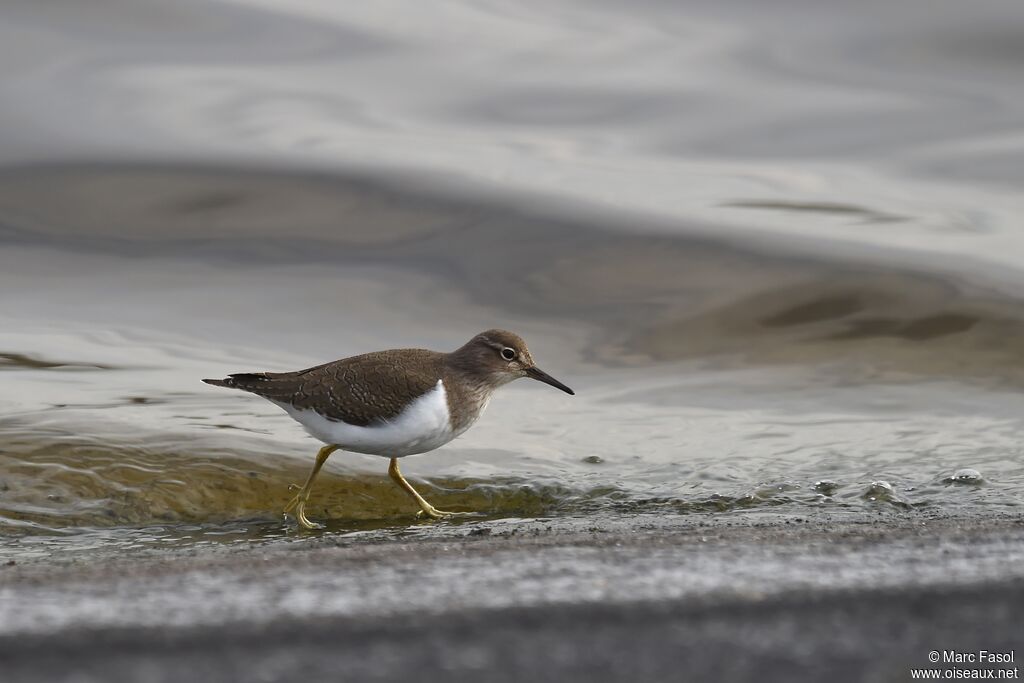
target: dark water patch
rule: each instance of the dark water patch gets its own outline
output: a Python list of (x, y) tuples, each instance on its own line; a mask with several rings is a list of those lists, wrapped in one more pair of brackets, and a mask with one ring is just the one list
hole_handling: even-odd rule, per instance
[(124, 397), (117, 400), (109, 401), (100, 401), (92, 403), (59, 403), (51, 404), (50, 407), (54, 409), (65, 410), (91, 410), (113, 408), (131, 407), (160, 405), (168, 403), (168, 399), (161, 399), (137, 396)]
[(166, 403), (168, 399), (160, 399), (151, 397), (139, 396), (129, 396), (124, 399), (126, 404), (133, 405), (152, 405)]
[(717, 355), (725, 357), (719, 363), (757, 365), (788, 363), (806, 367), (838, 362), (856, 362), (863, 376), (846, 375), (845, 381), (875, 382), (915, 378), (944, 378), (1019, 386), (1024, 385), (1024, 348), (1013, 340), (1024, 338), (1024, 306), (1015, 301), (996, 301), (939, 279), (887, 273), (854, 275), (840, 274), (804, 280), (800, 285), (764, 291), (672, 322), (662, 323), (634, 337), (627, 345), (660, 361), (691, 359)]
[(856, 217), (867, 223), (892, 223), (910, 221), (909, 217), (881, 212), (858, 206), (839, 203), (817, 203), (799, 202), (743, 200), (723, 203), (723, 207), (810, 213), (818, 213)]
[(250, 199), (244, 192), (238, 192), (222, 191), (218, 192), (201, 193), (176, 201), (169, 207), (171, 211), (176, 211), (187, 214), (196, 213), (203, 213), (208, 214), (232, 209), (241, 205)]
[(84, 370), (113, 370), (118, 368), (108, 365), (91, 363), (47, 360), (19, 353), (0, 353), (0, 370), (11, 369), (50, 370), (69, 370), (73, 371)]
[[(226, 430), (236, 430), (254, 434), (269, 434), (270, 432), (265, 429), (253, 429), (227, 423), (209, 423), (195, 422), (190, 424), (199, 428)], [(191, 418), (194, 419), (208, 419), (204, 417), (199, 418)]]
[(256, 247), (270, 260), (286, 261), (294, 259), (282, 246), (280, 254), (267, 249), (284, 236), (300, 246), (313, 241), (313, 249), (303, 250), (304, 257), (313, 257), (324, 243), (345, 247), (387, 245), (423, 237), (470, 217), (481, 207), (417, 193), (414, 188), (394, 189), (392, 183), (352, 174), (334, 174), (305, 171), (264, 171), (250, 168), (195, 166), (74, 164), (53, 166), (37, 165), (0, 169), (0, 233), (10, 242), (63, 245), (124, 254), (200, 253), (225, 240), (232, 240), (233, 250), (220, 253), (243, 258)]
[(951, 312), (927, 316), (918, 319), (904, 320), (889, 318), (865, 318), (850, 322), (847, 330), (828, 335), (827, 339), (844, 340), (865, 339), (875, 337), (889, 337), (923, 341), (968, 331), (980, 322), (980, 317)]
[(789, 308), (761, 319), (761, 324), (767, 327), (784, 327), (840, 318), (848, 316), (863, 310), (864, 304), (857, 295), (839, 295), (818, 299)]

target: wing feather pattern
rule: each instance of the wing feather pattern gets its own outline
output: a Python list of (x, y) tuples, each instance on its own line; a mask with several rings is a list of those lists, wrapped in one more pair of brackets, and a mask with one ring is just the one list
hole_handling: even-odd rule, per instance
[(278, 373), (266, 372), (233, 374), (223, 379), (203, 379), (208, 384), (246, 391), (274, 401), (292, 405), (299, 409), (310, 409), (331, 420), (336, 420), (357, 426), (367, 426), (397, 417), (409, 402), (433, 389), (442, 375), (443, 354), (420, 349), (408, 349), (376, 352), (339, 360), (299, 371)]

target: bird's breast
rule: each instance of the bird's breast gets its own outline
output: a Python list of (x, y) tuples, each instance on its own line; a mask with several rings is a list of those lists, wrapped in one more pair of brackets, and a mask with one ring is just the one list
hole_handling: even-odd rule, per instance
[(484, 386), (478, 387), (462, 385), (448, 394), (447, 398), (451, 425), (456, 437), (470, 428), (480, 417), (489, 403), (493, 391), (489, 388)]

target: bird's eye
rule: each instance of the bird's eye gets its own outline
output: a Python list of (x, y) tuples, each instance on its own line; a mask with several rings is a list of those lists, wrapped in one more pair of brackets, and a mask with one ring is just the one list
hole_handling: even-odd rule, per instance
[(516, 356), (516, 351), (509, 347), (505, 347), (501, 352), (502, 358), (508, 361), (514, 360)]

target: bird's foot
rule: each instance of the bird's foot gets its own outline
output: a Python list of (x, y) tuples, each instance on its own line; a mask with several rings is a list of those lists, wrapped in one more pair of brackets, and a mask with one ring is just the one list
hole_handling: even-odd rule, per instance
[(453, 517), (466, 516), (473, 514), (468, 512), (457, 512), (440, 510), (431, 506), (423, 508), (415, 514), (417, 518), (444, 519)]
[(285, 515), (292, 513), (300, 527), (309, 530), (324, 529), (322, 525), (311, 522), (305, 515), (304, 509), (308, 498), (301, 492), (293, 497), (285, 507), (283, 511)]

